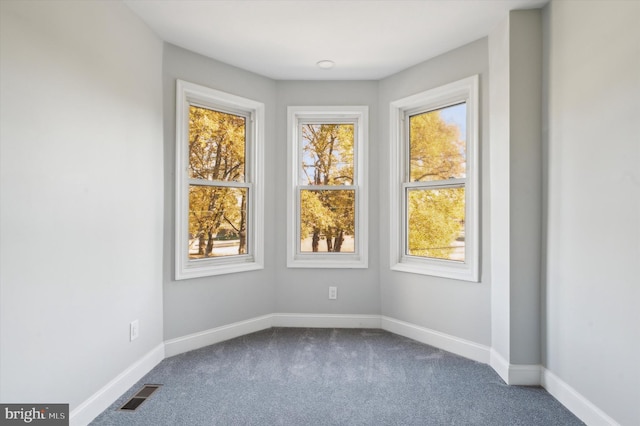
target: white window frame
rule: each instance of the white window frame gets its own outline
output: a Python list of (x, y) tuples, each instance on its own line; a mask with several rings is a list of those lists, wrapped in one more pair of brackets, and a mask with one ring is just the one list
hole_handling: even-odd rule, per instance
[[(287, 267), (292, 268), (368, 268), (368, 204), (367, 171), (368, 111), (368, 106), (288, 106), (288, 155), (287, 228)], [(299, 177), (301, 157), (301, 124), (309, 123), (354, 123), (354, 178), (353, 185), (339, 186), (340, 189), (355, 189), (355, 236), (353, 253), (308, 253), (300, 251), (300, 225), (299, 196), (301, 189), (310, 189), (305, 185), (299, 185)], [(314, 185), (313, 189), (336, 189), (335, 185), (329, 188)]]
[[(467, 78), (395, 101), (390, 104), (390, 136), (391, 140), (390, 161), (390, 198), (391, 202), (390, 219), (390, 260), (391, 270), (456, 279), (475, 282), (479, 282), (479, 265), (480, 261), (479, 244), (479, 164), (478, 79), (478, 74)], [(466, 155), (466, 178), (454, 180), (456, 184), (463, 183), (465, 188), (465, 262), (407, 255), (407, 189), (416, 186), (408, 180), (409, 143), (408, 134), (408, 116), (420, 111), (432, 111), (457, 104), (465, 101), (467, 114)]]
[[(176, 142), (175, 263), (175, 279), (179, 280), (262, 269), (264, 268), (264, 186), (263, 182), (264, 144), (264, 122), (265, 108), (263, 103), (177, 79), (176, 88)], [(191, 260), (188, 256), (189, 231), (188, 227), (189, 211), (189, 186), (190, 182), (188, 169), (189, 153), (189, 108), (192, 105), (247, 117), (245, 159), (245, 182), (233, 183), (233, 187), (243, 187), (248, 189), (249, 194), (247, 202), (247, 254)]]

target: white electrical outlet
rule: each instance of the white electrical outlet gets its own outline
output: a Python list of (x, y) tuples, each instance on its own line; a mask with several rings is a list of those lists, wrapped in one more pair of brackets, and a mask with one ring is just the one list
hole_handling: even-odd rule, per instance
[(130, 323), (130, 341), (132, 341), (139, 337), (139, 320), (135, 320)]
[(337, 298), (337, 287), (333, 286), (330, 286), (329, 289), (329, 299), (332, 300), (336, 300)]

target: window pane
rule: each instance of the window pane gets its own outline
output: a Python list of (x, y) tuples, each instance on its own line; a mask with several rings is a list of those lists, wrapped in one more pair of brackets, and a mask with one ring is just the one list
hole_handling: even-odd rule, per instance
[(456, 105), (416, 115), (411, 116), (409, 120), (409, 130), (410, 158), (409, 169), (411, 182), (441, 180), (453, 178), (464, 178), (466, 165), (465, 141), (466, 129), (466, 102)]
[(354, 177), (354, 124), (303, 124), (302, 129), (302, 162), (299, 183), (303, 185), (352, 185)]
[(189, 192), (189, 259), (196, 259), (214, 257), (247, 254), (247, 204), (248, 188), (213, 187), (190, 185)]
[(355, 190), (300, 190), (300, 237), (300, 252), (331, 252), (354, 253), (355, 215)]
[(446, 189), (407, 189), (408, 206), (407, 247), (407, 255), (459, 261), (465, 261), (465, 188), (448, 188)]
[(189, 177), (193, 179), (202, 179), (212, 181), (224, 181), (245, 182), (245, 133), (246, 121), (245, 117), (234, 115), (200, 107), (190, 106), (189, 111)]

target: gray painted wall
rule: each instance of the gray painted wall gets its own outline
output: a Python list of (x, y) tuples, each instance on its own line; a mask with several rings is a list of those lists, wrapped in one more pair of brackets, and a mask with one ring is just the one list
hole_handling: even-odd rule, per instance
[(542, 37), (541, 10), (512, 11), (489, 36), (491, 125), (491, 204), (492, 274), (492, 347), (507, 363), (536, 365), (540, 364), (540, 267), (542, 212), (542, 138), (541, 133)]
[(489, 47), (490, 87), (489, 92), (490, 112), (489, 121), (491, 141), (489, 148), (490, 154), (490, 181), (491, 191), (489, 195), (491, 208), (490, 223), (491, 252), (490, 257), (492, 277), (491, 290), (491, 348), (508, 362), (510, 358), (511, 340), (510, 256), (510, 97), (510, 22), (507, 16), (490, 34), (488, 38)]
[[(492, 115), (509, 106), (512, 80), (506, 57), (493, 56), (485, 38), (377, 82), (277, 82), (162, 43), (124, 6), (116, 2), (16, 2), (0, 1), (1, 90), (0, 317), (0, 401), (70, 402), (73, 409), (163, 341), (272, 312), (382, 314), (485, 345), (492, 345), (492, 311), (509, 315), (536, 292), (492, 307), (492, 288), (497, 282), (498, 250), (492, 250), (497, 205), (490, 205), (489, 170), (489, 147), (501, 140), (500, 123), (494, 125), (489, 139), (489, 90), (497, 90), (508, 105), (491, 104)], [(544, 62), (543, 229), (543, 365), (624, 426), (637, 423), (640, 344), (639, 288), (636, 271), (640, 255), (639, 129), (640, 100), (639, 3), (620, 1), (554, 1), (544, 10)], [(389, 271), (388, 102), (476, 73), (481, 74), (482, 218), (482, 282), (470, 283)], [(266, 268), (261, 271), (174, 282), (173, 277), (173, 207), (176, 77), (264, 102), (267, 108), (266, 224)], [(370, 267), (365, 270), (286, 269), (286, 196), (280, 190), (286, 183), (286, 106), (291, 105), (341, 105), (370, 106)], [(488, 87), (489, 64), (505, 73), (506, 87)], [(534, 330), (536, 326), (529, 312), (521, 323), (508, 321), (511, 330)], [(128, 323), (140, 319), (140, 339), (128, 342)], [(531, 42), (511, 33), (500, 40), (501, 46)], [(505, 344), (519, 362), (536, 362), (511, 345)], [(339, 286), (339, 300), (327, 300), (327, 285)]]
[(485, 345), (491, 345), (490, 261), (488, 254), (490, 250), (489, 178), (488, 94), (488, 44), (486, 38), (459, 48), (379, 81), (379, 120), (377, 129), (380, 140), (378, 156), (382, 159), (389, 159), (389, 103), (420, 92), (476, 74), (480, 74), (480, 106), (481, 196), (482, 200), (481, 213), (481, 283), (474, 283), (393, 271), (389, 269), (390, 256), (389, 251), (389, 166), (387, 161), (381, 161), (378, 170), (380, 219), (379, 223), (380, 241), (380, 281), (382, 314), (397, 319)]
[(545, 89), (548, 102), (544, 117), (546, 131), (548, 183), (547, 192), (546, 309), (544, 363), (549, 370), (622, 425), (640, 425), (640, 370), (637, 365), (640, 358), (640, 288), (638, 274), (640, 259), (640, 32), (640, 3), (631, 1), (554, 1), (545, 10)]
[[(380, 314), (380, 303), (378, 279), (379, 266), (378, 262), (380, 241), (377, 231), (379, 220), (377, 205), (379, 195), (378, 182), (378, 139), (376, 124), (378, 120), (377, 89), (379, 83), (371, 81), (278, 81), (277, 86), (278, 97), (276, 114), (277, 134), (276, 150), (278, 170), (276, 178), (277, 188), (287, 188), (287, 106), (331, 106), (364, 105), (369, 107), (369, 180), (369, 269), (299, 269), (286, 267), (286, 238), (287, 232), (286, 213), (286, 192), (282, 190), (277, 191), (276, 216), (275, 226), (277, 238), (275, 242), (277, 257), (276, 290), (276, 312), (285, 313), (364, 314)], [(338, 286), (338, 300), (328, 300), (328, 286)]]
[[(275, 306), (275, 252), (273, 248), (276, 236), (274, 227), (267, 225), (275, 222), (274, 215), (278, 185), (275, 180), (275, 174), (285, 161), (276, 156), (275, 131), (276, 83), (272, 80), (222, 63), (169, 44), (165, 43), (163, 62), (164, 128), (164, 187), (165, 191), (164, 258), (163, 264), (165, 340), (175, 338), (267, 314), (273, 313)], [(175, 139), (175, 110), (176, 78), (251, 99), (265, 104), (265, 205), (264, 214), (265, 226), (265, 269), (255, 271), (176, 281), (174, 277), (174, 261)]]
[(510, 67), (509, 99), (510, 107), (510, 197), (511, 209), (510, 232), (511, 236), (510, 253), (511, 264), (510, 273), (510, 308), (511, 314), (510, 363), (538, 365), (540, 361), (540, 275), (542, 208), (542, 124), (541, 120), (542, 66), (542, 33), (541, 10), (519, 10), (510, 13), (510, 43), (509, 47)]
[[(162, 258), (162, 149), (161, 42), (120, 2), (24, 2), (0, 1), (1, 92), (0, 103), (1, 136), (0, 271), (0, 401), (5, 402), (68, 402), (73, 409), (163, 342), (161, 270)], [(129, 322), (139, 319), (141, 337), (129, 343)]]

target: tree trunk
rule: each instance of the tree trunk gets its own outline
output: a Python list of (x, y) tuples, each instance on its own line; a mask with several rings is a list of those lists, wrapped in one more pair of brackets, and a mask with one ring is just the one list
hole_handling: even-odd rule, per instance
[(245, 230), (244, 230), (239, 233), (239, 245), (238, 254), (246, 254), (246, 234)]
[(208, 238), (207, 244), (206, 246), (205, 257), (209, 257), (211, 255), (213, 247), (213, 235), (211, 231), (209, 231), (207, 232)]
[(327, 252), (332, 252), (333, 250), (333, 239), (332, 232), (330, 229), (326, 231), (326, 236)]
[(313, 235), (312, 238), (312, 251), (314, 252), (318, 252), (320, 236), (319, 235), (319, 231), (318, 229), (314, 229)]
[(198, 255), (204, 255), (205, 241), (204, 231), (200, 231), (198, 239), (199, 239), (198, 251)]
[(337, 235), (335, 239), (334, 252), (341, 252), (341, 247), (344, 241), (344, 232), (345, 231), (341, 230), (337, 233)]
[(246, 254), (247, 251), (246, 248), (246, 195), (243, 191), (242, 195), (241, 208), (240, 214), (241, 215), (239, 235), (239, 243), (238, 254)]

